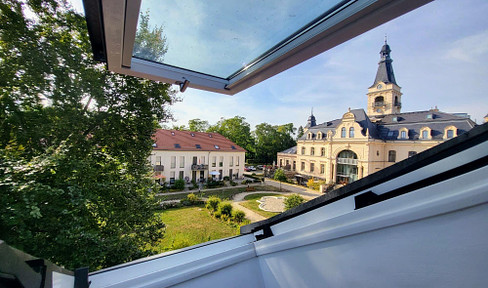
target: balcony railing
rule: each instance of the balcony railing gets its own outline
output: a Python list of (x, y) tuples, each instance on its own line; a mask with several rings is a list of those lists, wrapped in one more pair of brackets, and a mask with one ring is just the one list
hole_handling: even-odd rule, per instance
[(199, 171), (204, 170), (208, 170), (208, 165), (204, 164), (194, 164), (191, 166), (191, 170), (195, 170)]
[(337, 158), (337, 163), (340, 164), (353, 165), (357, 165), (358, 161), (357, 159), (343, 158)]
[(164, 166), (162, 165), (154, 165), (153, 168), (155, 172), (160, 172), (164, 171)]

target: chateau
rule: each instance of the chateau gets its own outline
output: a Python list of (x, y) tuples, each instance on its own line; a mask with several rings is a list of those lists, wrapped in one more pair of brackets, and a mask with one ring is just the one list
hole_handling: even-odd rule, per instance
[(389, 45), (385, 42), (380, 52), (381, 56), (374, 84), (368, 88), (367, 99), (367, 112), (362, 109), (349, 109), (341, 118), (318, 124), (312, 112), (309, 118), (302, 137), (298, 139), (297, 146), (288, 149), (277, 154), (278, 165), (286, 170), (297, 172), (296, 177), (299, 182), (305, 181), (311, 177), (326, 181), (326, 183), (347, 184), (371, 174), (445, 141), (468, 131), (476, 125), (466, 113), (449, 113), (441, 112), (437, 108), (426, 111), (409, 112), (401, 113), (402, 97), (401, 88), (397, 83), (394, 75)]

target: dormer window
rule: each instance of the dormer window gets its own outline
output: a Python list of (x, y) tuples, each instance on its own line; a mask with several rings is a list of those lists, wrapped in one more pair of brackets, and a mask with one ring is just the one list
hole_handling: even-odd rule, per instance
[(349, 138), (354, 138), (354, 127), (350, 127), (349, 130)]
[(346, 138), (346, 128), (344, 127), (342, 127), (341, 132), (341, 138)]
[(446, 127), (444, 130), (444, 139), (453, 139), (451, 138), (457, 137), (457, 129), (456, 127), (451, 125), (451, 126)]
[(406, 128), (401, 128), (400, 130), (398, 139), (407, 139), (409, 138), (408, 133), (408, 129)]
[(423, 127), (423, 129), (422, 127), (420, 131), (421, 139), (424, 140), (430, 140), (431, 138), (431, 129), (428, 127)]
[(317, 139), (322, 139), (323, 138), (323, 134), (320, 132), (318, 132), (317, 135)]

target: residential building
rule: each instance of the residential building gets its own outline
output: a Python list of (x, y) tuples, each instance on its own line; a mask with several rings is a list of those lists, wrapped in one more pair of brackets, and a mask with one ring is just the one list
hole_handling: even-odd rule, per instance
[(149, 160), (154, 169), (155, 177), (161, 182), (166, 182), (171, 184), (178, 179), (182, 179), (187, 182), (194, 181), (205, 181), (210, 178), (221, 179), (226, 176), (232, 179), (243, 177), (245, 158), (245, 150), (220, 134), (216, 133), (197, 132), (159, 129), (155, 133), (154, 138), (153, 151), (149, 158)]
[(297, 146), (281, 152), (277, 154), (278, 165), (287, 170), (297, 171), (297, 181), (301, 182), (312, 177), (326, 181), (327, 183), (346, 184), (371, 174), (468, 131), (476, 125), (466, 113), (450, 113), (442, 112), (436, 108), (424, 111), (402, 113), (402, 95), (400, 86), (396, 83), (390, 56), (391, 49), (386, 41), (380, 52), (381, 58), (373, 85), (368, 88), (367, 99), (367, 112), (362, 109), (349, 109), (341, 118), (318, 124), (312, 112), (304, 129), (304, 134), (297, 142)]

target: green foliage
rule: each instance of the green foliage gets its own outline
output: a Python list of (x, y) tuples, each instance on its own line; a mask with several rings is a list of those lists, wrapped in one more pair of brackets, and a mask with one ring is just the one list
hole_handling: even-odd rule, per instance
[(188, 126), (190, 131), (201, 132), (206, 132), (209, 127), (210, 127), (209, 122), (205, 120), (201, 120), (197, 118), (198, 119), (192, 119), (188, 121)]
[(175, 190), (180, 190), (180, 191), (185, 189), (185, 181), (182, 179), (179, 179), (175, 180), (175, 182), (173, 186)]
[(221, 202), (220, 198), (213, 196), (212, 196), (208, 198), (206, 202), (206, 208), (213, 212), (217, 211)]
[(221, 214), (230, 217), (232, 216), (232, 210), (233, 208), (231, 203), (227, 202), (224, 202), (220, 203), (218, 208)]
[(247, 150), (246, 158), (253, 158), (254, 148), (254, 138), (252, 137), (250, 125), (249, 123), (245, 122), (245, 118), (240, 116), (236, 116), (229, 119), (222, 119), (215, 124), (209, 127), (208, 132), (216, 132), (222, 135), (235, 143), (241, 147)]
[(274, 178), (272, 179), (282, 182), (286, 182), (287, 180), (287, 178), (283, 169), (279, 168), (281, 169), (277, 169), (274, 174)]
[(320, 186), (323, 185), (325, 186), (326, 182), (324, 181), (316, 181), (312, 178), (307, 181), (307, 187), (314, 190), (320, 190)]
[(196, 204), (200, 202), (200, 200), (195, 194), (191, 193), (187, 195), (187, 199), (192, 205)]
[(238, 223), (240, 223), (244, 221), (245, 217), (245, 213), (243, 211), (239, 210), (235, 210), (233, 213), (233, 220), (237, 222)]
[(295, 130), (292, 123), (281, 125), (274, 126), (267, 123), (263, 123), (256, 126), (256, 128), (254, 132), (256, 144), (255, 146), (256, 152), (255, 161), (262, 163), (271, 163), (276, 160), (277, 153), (284, 150), (296, 145), (296, 141), (294, 140), (292, 136)]
[(305, 200), (304, 198), (297, 194), (293, 194), (289, 196), (284, 200), (285, 206), (285, 210), (288, 210), (298, 206), (304, 202)]
[(297, 131), (297, 136), (296, 140), (298, 141), (299, 137), (300, 139), (304, 134), (304, 130), (302, 126), (299, 126), (298, 130)]
[[(0, 154), (0, 239), (35, 256), (48, 259), (69, 269), (87, 266), (94, 270), (147, 256), (155, 252), (145, 247), (163, 237), (165, 226), (154, 214), (157, 204), (153, 193), (157, 188), (152, 181), (147, 159), (152, 149), (152, 135), (157, 124), (168, 118), (167, 106), (177, 100), (169, 85), (112, 73), (105, 69), (105, 65), (94, 62), (84, 17), (66, 9), (61, 2), (43, 0), (35, 1), (7, 0), (0, 2)], [(160, 53), (165, 44), (152, 39), (152, 51)], [(28, 18), (22, 13), (27, 10), (32, 11), (33, 17)]]

